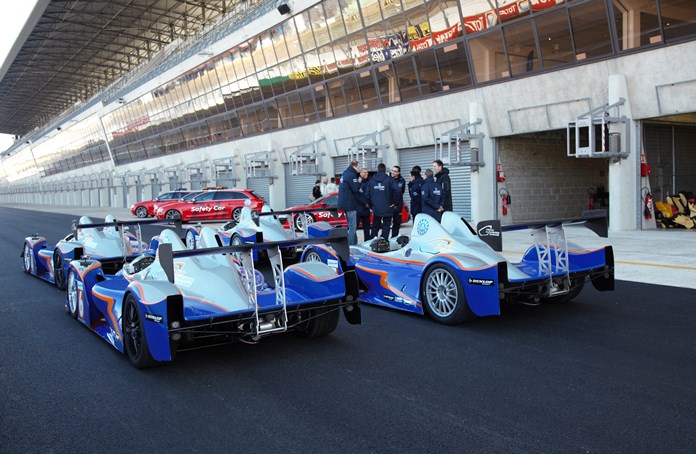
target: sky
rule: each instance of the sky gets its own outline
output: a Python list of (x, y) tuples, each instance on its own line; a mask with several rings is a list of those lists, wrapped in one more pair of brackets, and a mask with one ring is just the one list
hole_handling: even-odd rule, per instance
[[(4, 63), (7, 55), (14, 44), (21, 30), (38, 0), (23, 0), (21, 1), (3, 2), (3, 9), (0, 15), (0, 62)], [(0, 134), (0, 152), (5, 150), (11, 146), (13, 142), (11, 135), (4, 134)]]

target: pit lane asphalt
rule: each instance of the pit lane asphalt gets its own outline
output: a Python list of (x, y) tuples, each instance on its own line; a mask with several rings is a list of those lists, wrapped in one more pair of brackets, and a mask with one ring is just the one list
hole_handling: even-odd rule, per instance
[(270, 338), (255, 346), (237, 344), (181, 353), (171, 365), (144, 371), (132, 369), (126, 358), (63, 311), (64, 293), (22, 272), (19, 255), (24, 237), (37, 231), (53, 244), (68, 232), (73, 216), (0, 207), (0, 290), (0, 452), (260, 452), (691, 452), (696, 444), (696, 290), (618, 281), (615, 292), (599, 292), (588, 286), (572, 304), (535, 306), (505, 305), (501, 317), (485, 318), (450, 328), (421, 317), (363, 305), (363, 325), (352, 326), (343, 321), (330, 337), (307, 341), (288, 334)]

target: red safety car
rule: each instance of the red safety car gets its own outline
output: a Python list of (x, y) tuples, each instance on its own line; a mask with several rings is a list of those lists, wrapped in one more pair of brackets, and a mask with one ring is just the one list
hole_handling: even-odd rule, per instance
[(190, 193), (191, 191), (183, 189), (178, 189), (178, 190), (166, 192), (159, 195), (156, 199), (138, 202), (130, 206), (131, 214), (140, 218), (155, 216), (155, 204), (166, 201), (175, 201)]
[[(336, 218), (331, 211), (299, 214), (294, 216), (293, 224), (296, 230), (304, 231), (306, 225), (319, 221), (324, 221), (334, 226), (347, 227), (347, 223), (345, 215), (342, 210), (338, 210)], [(334, 192), (319, 198), (309, 204), (287, 208), (291, 210), (314, 209), (319, 208), (336, 209), (338, 201), (338, 192)], [(404, 202), (402, 209), (402, 224), (408, 222), (410, 218), (409, 212)], [(280, 216), (280, 219), (284, 226), (289, 226), (289, 218)], [(371, 213), (371, 223), (374, 217)]]
[(155, 216), (159, 219), (180, 219), (184, 222), (203, 220), (231, 220), (238, 223), (242, 209), (248, 201), (251, 210), (260, 211), (265, 201), (250, 190), (235, 190), (225, 189), (223, 190), (206, 190), (187, 200), (182, 200), (175, 202), (170, 202), (158, 207)]

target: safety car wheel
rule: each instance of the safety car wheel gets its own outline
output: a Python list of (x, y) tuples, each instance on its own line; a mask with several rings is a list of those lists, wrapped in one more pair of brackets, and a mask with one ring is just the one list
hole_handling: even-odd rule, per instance
[(312, 215), (305, 213), (301, 213), (296, 216), (294, 221), (295, 229), (304, 232), (310, 224), (314, 223), (315, 221)]
[(65, 290), (67, 285), (65, 275), (63, 268), (63, 259), (62, 254), (58, 251), (56, 251), (53, 256), (53, 274), (54, 280), (56, 287), (60, 290)]
[(322, 262), (322, 259), (318, 252), (314, 250), (309, 250), (311, 251), (308, 251), (304, 258), (303, 262)]
[(139, 369), (151, 367), (155, 364), (148, 347), (143, 321), (137, 300), (133, 294), (129, 294), (126, 298), (124, 305), (123, 316), (123, 327), (124, 349), (132, 365)]
[(196, 242), (194, 233), (190, 230), (188, 230), (185, 237), (185, 242), (187, 249), (195, 250), (196, 248)]
[(436, 264), (429, 268), (423, 280), (422, 291), (424, 307), (427, 312), (436, 322), (449, 325), (459, 323), (463, 321), (473, 319), (475, 316), (469, 307), (465, 297), (462, 285), (458, 278), (452, 270), (446, 266), (441, 264)]
[(80, 303), (85, 304), (81, 300), (82, 296), (79, 291), (78, 283), (78, 279), (75, 272), (71, 269), (69, 272), (67, 284), (67, 291), (68, 309), (70, 314), (74, 319), (78, 319), (79, 307)]
[(340, 315), (340, 310), (338, 306), (329, 307), (325, 306), (311, 310), (307, 315), (307, 320), (297, 325), (294, 332), (299, 336), (306, 338), (314, 338), (326, 336), (333, 332), (338, 326)]
[(147, 208), (143, 206), (140, 206), (135, 209), (135, 215), (139, 218), (145, 218), (148, 216), (148, 212)]
[(545, 298), (542, 302), (549, 303), (554, 303), (556, 304), (569, 302), (580, 294), (583, 289), (585, 284), (584, 280), (576, 279), (571, 279), (571, 288), (568, 293), (561, 295)]
[(23, 268), (26, 273), (30, 273), (31, 271), (32, 259), (32, 251), (30, 247), (29, 248), (29, 244), (25, 243), (23, 253)]
[(181, 219), (181, 214), (179, 211), (175, 210), (168, 210), (165, 214), (165, 219), (170, 220)]
[(231, 216), (232, 226), (236, 226), (239, 223), (241, 216), (242, 209), (238, 207), (239, 208), (236, 208), (232, 211)]

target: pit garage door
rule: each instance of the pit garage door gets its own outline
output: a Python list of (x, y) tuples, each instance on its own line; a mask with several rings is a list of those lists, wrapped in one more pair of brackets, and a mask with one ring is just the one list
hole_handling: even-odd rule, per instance
[(317, 175), (292, 175), (290, 163), (284, 165), (285, 173), (286, 205), (286, 207), (291, 207), (300, 205), (304, 205), (310, 202), (309, 196), (317, 179)]
[(347, 168), (349, 164), (349, 158), (348, 154), (343, 156), (338, 156), (333, 158), (334, 168), (334, 173), (340, 177)]
[(270, 200), (270, 195), (269, 178), (265, 177), (261, 178), (247, 178), (247, 188), (251, 190), (258, 196), (265, 199), (268, 203)]
[[(456, 213), (468, 220), (472, 222), (471, 215), (471, 174), (470, 167), (459, 166), (453, 167), (444, 166), (450, 170), (450, 177), (452, 184), (452, 188), (453, 208)], [(435, 146), (403, 149), (398, 150), (399, 164), (402, 175), (408, 184), (412, 167), (416, 165), (421, 166), (423, 178), (425, 169), (432, 168), (432, 162), (436, 159)], [(467, 147), (464, 151), (465, 160), (469, 160), (470, 154)], [(410, 198), (407, 192), (404, 197), (410, 207)]]
[(653, 197), (658, 201), (664, 201), (666, 196), (681, 192), (696, 193), (696, 161), (693, 147), (696, 142), (696, 126), (686, 125), (646, 124), (644, 128), (644, 147), (648, 164), (651, 166), (650, 184)]

